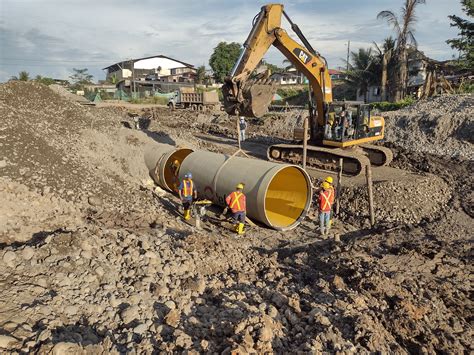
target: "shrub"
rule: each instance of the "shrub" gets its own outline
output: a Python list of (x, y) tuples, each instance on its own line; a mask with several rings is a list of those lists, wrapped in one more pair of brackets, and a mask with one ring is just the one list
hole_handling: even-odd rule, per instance
[(413, 97), (409, 96), (404, 99), (396, 102), (375, 102), (370, 104), (371, 109), (377, 109), (383, 112), (386, 111), (391, 111), (398, 110), (411, 105), (415, 103), (416, 101)]

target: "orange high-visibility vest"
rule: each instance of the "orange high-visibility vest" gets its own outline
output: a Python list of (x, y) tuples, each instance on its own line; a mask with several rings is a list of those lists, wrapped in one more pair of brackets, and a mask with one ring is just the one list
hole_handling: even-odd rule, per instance
[(245, 212), (246, 210), (246, 199), (245, 195), (241, 192), (233, 191), (235, 192), (233, 192), (227, 196), (226, 201), (227, 204), (231, 209), (233, 213), (241, 212)]
[(326, 191), (321, 191), (319, 195), (319, 210), (323, 212), (329, 212), (331, 209), (332, 205), (334, 202), (334, 189), (330, 189)]
[(193, 195), (193, 184), (192, 180), (183, 180), (183, 188), (182, 192), (184, 197), (188, 197)]

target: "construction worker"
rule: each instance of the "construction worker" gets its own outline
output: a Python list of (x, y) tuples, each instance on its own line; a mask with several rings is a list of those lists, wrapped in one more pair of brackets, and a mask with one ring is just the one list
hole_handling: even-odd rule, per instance
[(331, 226), (330, 220), (331, 218), (331, 210), (334, 203), (334, 190), (327, 181), (324, 181), (321, 186), (322, 188), (319, 194), (319, 208), (320, 230), (322, 235), (327, 235)]
[(189, 220), (191, 218), (191, 214), (190, 210), (193, 200), (197, 198), (197, 192), (194, 186), (192, 179), (192, 175), (190, 172), (185, 174), (185, 177), (181, 183), (179, 187), (179, 196), (182, 202), (184, 210), (184, 214), (183, 215), (185, 220)]
[(247, 127), (247, 122), (246, 124), (245, 117), (241, 115), (239, 124), (240, 134), (240, 139), (242, 142), (246, 140), (246, 138), (245, 131)]
[(243, 192), (244, 186), (243, 182), (236, 185), (236, 190), (227, 196), (226, 201), (227, 205), (231, 210), (233, 214), (233, 218), (235, 222), (235, 230), (239, 235), (244, 234), (244, 226), (246, 214), (246, 197)]
[[(325, 178), (324, 182), (326, 182), (330, 185), (331, 193), (332, 191), (332, 196), (336, 197), (335, 190), (333, 183), (333, 178), (330, 176), (329, 176)], [(333, 215), (332, 210), (330, 214), (329, 227), (333, 226), (332, 225), (333, 219)]]
[(172, 174), (172, 186), (174, 191), (178, 192), (180, 183), (179, 184), (179, 179), (178, 175), (179, 175), (180, 162), (176, 159), (170, 164), (170, 170)]

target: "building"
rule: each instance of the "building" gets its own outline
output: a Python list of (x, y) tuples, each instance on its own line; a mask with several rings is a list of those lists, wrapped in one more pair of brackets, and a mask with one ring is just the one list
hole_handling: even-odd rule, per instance
[[(193, 65), (162, 55), (157, 55), (148, 57), (127, 60), (113, 64), (102, 69), (106, 71), (106, 81), (114, 84), (121, 90), (128, 92), (154, 91), (159, 89), (166, 92), (176, 90), (179, 86), (176, 84), (193, 85), (196, 70)], [(167, 85), (162, 85), (159, 83), (166, 83)], [(169, 85), (171, 83), (177, 83), (174, 85)]]
[(276, 81), (281, 85), (296, 85), (301, 83), (301, 76), (294, 73), (285, 72), (281, 73), (275, 73), (271, 75), (271, 79)]
[(338, 80), (342, 80), (346, 79), (347, 76), (346, 76), (345, 72), (344, 72), (340, 70), (332, 69), (328, 69), (331, 80), (335, 81)]

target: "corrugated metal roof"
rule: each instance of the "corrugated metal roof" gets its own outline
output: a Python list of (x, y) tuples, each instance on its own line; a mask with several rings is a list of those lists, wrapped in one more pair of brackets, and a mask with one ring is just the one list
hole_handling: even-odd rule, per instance
[(127, 62), (131, 62), (135, 63), (135, 62), (147, 59), (156, 58), (163, 58), (171, 60), (177, 62), (181, 63), (185, 66), (190, 68), (194, 68), (195, 67), (191, 64), (183, 62), (167, 56), (161, 55), (154, 55), (156, 56), (152, 56), (134, 59), (126, 60), (115, 63), (104, 68), (101, 70), (104, 70), (119, 64)]

